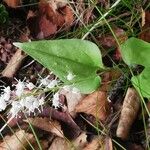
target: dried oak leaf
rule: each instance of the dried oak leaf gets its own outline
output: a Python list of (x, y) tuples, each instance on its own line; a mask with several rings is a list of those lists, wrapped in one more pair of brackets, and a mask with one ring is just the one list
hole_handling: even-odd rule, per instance
[(107, 100), (107, 93), (102, 91), (96, 91), (94, 92), (83, 99), (82, 99), (76, 107), (75, 110), (76, 113), (81, 113), (81, 112), (92, 115), (96, 118), (97, 118), (102, 121), (105, 121), (108, 116), (110, 112), (110, 108), (109, 103)]
[(48, 132), (50, 132), (60, 137), (64, 137), (63, 133), (61, 129), (61, 126), (58, 121), (54, 120), (56, 121), (52, 120), (48, 119), (50, 118), (41, 118), (38, 117), (34, 118), (29, 118), (26, 120), (25, 121), (25, 122), (29, 122), (34, 126), (39, 128)]
[(150, 42), (150, 12), (148, 11), (145, 12), (144, 10), (142, 13), (143, 14), (142, 17), (142, 23), (143, 21), (142, 26), (142, 31), (139, 35), (139, 38), (147, 42)]
[(2, 0), (10, 7), (15, 8), (21, 4), (21, 0)]
[(34, 142), (34, 136), (31, 134), (27, 133), (23, 130), (21, 130), (15, 133), (15, 134), (11, 136), (6, 136), (4, 139), (4, 143), (3, 141), (0, 145), (0, 149), (5, 150), (9, 149), (14, 150), (19, 150), (24, 148), (22, 147), (27, 147), (29, 143), (28, 144), (28, 140), (31, 144), (32, 143)]

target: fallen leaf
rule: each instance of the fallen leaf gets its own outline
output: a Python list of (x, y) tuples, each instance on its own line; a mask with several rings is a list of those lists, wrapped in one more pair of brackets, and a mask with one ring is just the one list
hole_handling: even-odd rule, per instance
[(3, 141), (0, 145), (0, 149), (3, 150), (9, 150), (7, 149), (16, 150), (20, 150), (24, 148), (22, 147), (27, 147), (29, 143), (28, 142), (29, 140), (31, 144), (34, 140), (34, 136), (31, 134), (27, 133), (26, 134), (24, 130), (21, 130), (15, 133), (15, 134), (11, 136), (6, 136), (4, 139), (4, 143)]
[(71, 141), (73, 145), (75, 148), (75, 149), (80, 150), (82, 150), (85, 146), (87, 143), (87, 134), (84, 132), (82, 132), (75, 140)]
[(107, 137), (103, 138), (105, 137), (99, 137), (98, 136), (94, 137), (94, 138), (91, 142), (87, 143), (87, 145), (81, 150), (113, 150), (113, 147), (111, 138)]
[(82, 99), (76, 107), (75, 110), (76, 113), (81, 113), (81, 112), (92, 115), (96, 118), (97, 118), (102, 121), (105, 121), (108, 116), (110, 112), (110, 108), (109, 103), (107, 100), (107, 93), (102, 91), (97, 91), (95, 92), (94, 92), (83, 99)]
[(142, 13), (142, 31), (139, 35), (139, 38), (147, 42), (150, 42), (150, 12), (148, 11), (145, 12), (144, 10)]
[(74, 20), (74, 15), (72, 10), (69, 6), (65, 6), (67, 7), (62, 8), (62, 14), (64, 14), (65, 23), (65, 27), (66, 26), (70, 27), (72, 24)]
[(74, 17), (72, 9), (71, 10), (70, 6), (67, 6), (67, 2), (64, 0), (63, 1), (57, 0), (54, 1), (54, 0), (51, 1), (41, 0), (39, 4), (39, 11), (38, 13), (34, 13), (30, 11), (29, 12), (27, 19), (28, 29), (29, 27), (32, 36), (38, 38), (38, 39), (42, 39), (50, 36), (57, 33), (59, 30), (65, 27), (69, 27), (71, 26), (74, 19)]
[[(50, 107), (44, 107), (42, 112), (37, 115), (40, 117), (45, 117), (49, 118), (51, 117), (52, 119), (60, 121), (61, 125), (65, 125), (63, 126), (68, 130), (63, 130), (64, 128), (62, 129), (63, 131), (65, 136), (71, 139), (74, 139), (80, 135), (81, 131), (80, 127), (76, 124), (68, 112), (61, 112), (57, 110)], [(21, 124), (23, 123), (23, 119), (25, 119), (26, 118), (23, 113), (18, 114), (18, 117), (13, 118), (9, 123), (8, 123), (10, 127), (14, 127), (18, 124), (17, 123)], [(28, 117), (33, 117), (34, 119), (34, 115), (33, 113), (27, 116)], [(68, 131), (69, 129), (69, 133)]]
[(10, 7), (15, 8), (21, 4), (21, 0), (2, 0)]
[(65, 139), (58, 137), (56, 137), (53, 141), (51, 145), (48, 150), (71, 150), (71, 145), (70, 147), (71, 143), (71, 141), (69, 146), (69, 141), (68, 141)]
[(61, 129), (61, 126), (58, 121), (51, 120), (48, 118), (41, 118), (37, 117), (35, 118), (29, 118), (26, 120), (25, 121), (25, 122), (29, 122), (34, 126), (39, 128), (48, 132), (50, 132), (60, 137), (64, 137), (63, 133)]
[(75, 111), (74, 111), (76, 106), (80, 101), (81, 100), (85, 97), (85, 95), (80, 93), (80, 92), (75, 93), (70, 90), (67, 91), (67, 90), (62, 89), (60, 93), (66, 97), (67, 105), (68, 112), (69, 112), (71, 116), (75, 116)]
[(9, 78), (13, 78), (13, 77), (20, 66), (23, 60), (26, 56), (22, 51), (18, 49), (9, 62), (6, 67), (2, 72), (2, 74), (1, 72), (2, 76), (8, 77)]
[(42, 33), (44, 37), (47, 37), (55, 33), (56, 33), (57, 29), (57, 27), (55, 23), (49, 21), (46, 17), (46, 15), (42, 15), (44, 16), (41, 16), (39, 23), (40, 31), (41, 31), (40, 35)]
[[(108, 53), (108, 49), (113, 48), (111, 47), (115, 48), (115, 52), (114, 56), (116, 60), (119, 60), (121, 57), (121, 55), (118, 44), (116, 41), (116, 40), (112, 34), (107, 34), (99, 38), (98, 39), (98, 40), (102, 47), (104, 48), (102, 54), (103, 52), (103, 56), (104, 56)], [(127, 40), (127, 38), (128, 38), (126, 33), (123, 29), (119, 28), (115, 28), (114, 30), (113, 28), (113, 31), (117, 39), (120, 44)]]
[(49, 150), (72, 150), (76, 149), (78, 150), (82, 150), (85, 145), (87, 142), (87, 136), (85, 132), (81, 133), (75, 140), (69, 140), (58, 137), (56, 137), (53, 141), (53, 142), (50, 147)]
[[(49, 142), (46, 138), (46, 140), (40, 140), (40, 143), (42, 150), (47, 150), (49, 147)], [(33, 148), (34, 146), (34, 150), (39, 150), (39, 147), (36, 140), (34, 143), (32, 143)]]
[(120, 117), (119, 122), (116, 133), (117, 137), (121, 138), (122, 140), (126, 140), (128, 138), (129, 132), (133, 123), (135, 120), (137, 116), (140, 106), (140, 97), (136, 90), (133, 88), (128, 88), (123, 104)]
[[(118, 46), (116, 41), (113, 35), (111, 34), (105, 34), (107, 35), (98, 38), (98, 40), (102, 47), (106, 48), (117, 47)], [(122, 29), (120, 28), (114, 28), (113, 31), (116, 36), (117, 40), (118, 38), (119, 43), (123, 43), (127, 38), (126, 32)]]

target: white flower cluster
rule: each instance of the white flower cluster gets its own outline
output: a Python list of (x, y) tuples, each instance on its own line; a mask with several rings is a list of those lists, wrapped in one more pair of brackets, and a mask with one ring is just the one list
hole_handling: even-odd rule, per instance
[[(15, 86), (15, 90), (11, 90), (9, 86), (8, 87), (4, 87), (2, 94), (0, 96), (0, 111), (4, 111), (8, 105), (12, 105), (8, 114), (12, 117), (16, 117), (18, 114), (18, 113), (22, 111), (22, 112), (30, 114), (31, 113), (35, 113), (35, 110), (38, 110), (39, 112), (43, 109), (42, 105), (43, 106), (45, 98), (43, 95), (44, 91), (43, 89), (51, 89), (58, 86), (58, 83), (59, 81), (55, 79), (50, 81), (49, 76), (45, 77), (47, 78), (43, 78), (39, 80), (40, 85), (36, 86), (31, 82), (28, 82), (17, 80), (17, 84), (13, 85)], [(53, 95), (52, 101), (54, 101), (53, 106), (56, 108), (60, 106), (59, 103), (59, 94), (57, 93)], [(37, 93), (40, 91), (42, 93)]]

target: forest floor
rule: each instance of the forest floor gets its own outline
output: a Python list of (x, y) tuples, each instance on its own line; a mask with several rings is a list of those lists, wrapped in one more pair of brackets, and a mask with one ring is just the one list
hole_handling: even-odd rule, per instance
[[(49, 0), (32, 0), (28, 1), (22, 0), (1, 0), (0, 9), (0, 88), (1, 95), (0, 98), (0, 150), (20, 150), (24, 149), (41, 150), (150, 150), (150, 104), (148, 96), (142, 95), (138, 91), (133, 84), (133, 76), (139, 75), (144, 70), (142, 63), (137, 64), (133, 62), (136, 67), (132, 68), (126, 64), (121, 52), (121, 44), (123, 44), (132, 37), (136, 37), (142, 41), (150, 42), (150, 2), (147, 0)], [(61, 80), (61, 75), (57, 72), (63, 65), (63, 60), (59, 62), (59, 67), (52, 70), (40, 62), (44, 62), (45, 58), (49, 60), (49, 65), (58, 63), (56, 59), (50, 59), (46, 49), (48, 45), (40, 44), (31, 48), (32, 51), (28, 53), (26, 49), (17, 48), (13, 43), (18, 42), (22, 43), (27, 42), (32, 44), (33, 41), (54, 40), (59, 39), (80, 39), (78, 43), (69, 47), (70, 53), (62, 50), (59, 58), (64, 55), (70, 59), (73, 55), (78, 58), (85, 57), (85, 63), (92, 63), (90, 59), (86, 60), (87, 57), (75, 51), (74, 47), (82, 47), (82, 40), (90, 41), (96, 44), (99, 49), (99, 52), (102, 58), (98, 57), (99, 61), (101, 58), (105, 68), (100, 71), (94, 70), (101, 79), (100, 86), (95, 90), (91, 92), (82, 92), (76, 88), (66, 86)], [(80, 69), (79, 75), (83, 75), (90, 76), (90, 70), (86, 69)], [(74, 75), (68, 70), (67, 79), (70, 81), (78, 75)], [(33, 55), (38, 57), (38, 49), (43, 50), (44, 56), (39, 54), (39, 59), (33, 59)], [(65, 45), (62, 45), (62, 49), (69, 44), (64, 40)], [(145, 78), (144, 84), (148, 84), (149, 80)], [(53, 51), (59, 47), (56, 40), (56, 45)], [(89, 88), (95, 83), (94, 79)], [(82, 68), (82, 63), (77, 64)], [(88, 54), (92, 58), (94, 54)], [(150, 92), (148, 86), (146, 92)], [(88, 49), (91, 53), (93, 49)], [(147, 65), (150, 61), (146, 60)]]

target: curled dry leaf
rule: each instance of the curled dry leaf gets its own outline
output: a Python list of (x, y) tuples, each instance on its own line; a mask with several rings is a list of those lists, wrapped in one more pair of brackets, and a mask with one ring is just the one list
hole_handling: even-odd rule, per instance
[(48, 118), (41, 118), (37, 117), (35, 118), (29, 118), (26, 120), (24, 121), (26, 122), (30, 122), (32, 125), (37, 127), (48, 132), (50, 132), (60, 137), (64, 137), (63, 133), (61, 129), (61, 126), (58, 121), (51, 120)]
[(2, 0), (10, 7), (15, 8), (21, 4), (21, 0)]
[(21, 130), (15, 133), (15, 134), (11, 136), (6, 136), (4, 139), (4, 143), (3, 141), (0, 145), (0, 149), (3, 150), (11, 149), (12, 150), (20, 150), (24, 148), (22, 147), (27, 147), (29, 143), (28, 144), (28, 140), (31, 144), (32, 143), (34, 142), (34, 136), (31, 134), (27, 133), (26, 134), (24, 130)]
[(8, 77), (9, 78), (13, 78), (13, 77), (20, 66), (22, 62), (22, 61), (26, 56), (26, 55), (22, 53), (22, 51), (18, 49), (9, 62), (6, 67), (2, 72), (2, 76)]
[(146, 11), (142, 11), (142, 31), (139, 36), (139, 38), (145, 41), (150, 42), (150, 12), (148, 11), (144, 12)]
[(140, 97), (136, 90), (133, 88), (128, 88), (126, 95), (124, 99), (124, 100), (121, 113), (120, 117), (119, 122), (116, 133), (117, 137), (121, 138), (122, 140), (126, 140), (128, 137), (130, 129), (137, 116), (138, 110), (139, 112), (140, 104)]
[(109, 103), (107, 100), (107, 93), (102, 91), (96, 91), (94, 92), (83, 99), (82, 99), (76, 107), (75, 110), (76, 113), (81, 113), (81, 112), (92, 115), (96, 118), (97, 118), (102, 121), (105, 121), (108, 116), (110, 112), (110, 108)]

